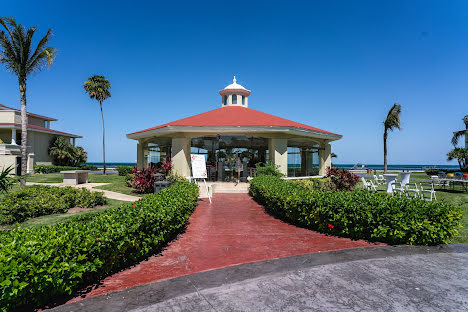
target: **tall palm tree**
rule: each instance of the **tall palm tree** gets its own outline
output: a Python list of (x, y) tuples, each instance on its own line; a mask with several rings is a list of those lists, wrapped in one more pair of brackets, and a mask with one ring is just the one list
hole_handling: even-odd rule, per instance
[(5, 29), (0, 29), (0, 62), (5, 66), (7, 70), (13, 72), (17, 77), (19, 85), (21, 108), (21, 170), (21, 185), (25, 186), (25, 175), (27, 172), (27, 126), (28, 122), (26, 101), (27, 79), (29, 75), (40, 70), (46, 65), (51, 66), (56, 54), (56, 49), (52, 47), (46, 47), (52, 35), (52, 31), (50, 28), (46, 35), (40, 40), (35, 48), (33, 45), (33, 36), (38, 26), (27, 29), (22, 25), (17, 23), (14, 18), (4, 17), (0, 17), (0, 25)]
[(88, 78), (85, 82), (83, 86), (85, 90), (89, 95), (91, 99), (95, 99), (99, 101), (101, 113), (103, 132), (103, 173), (106, 174), (105, 150), (105, 133), (104, 118), (102, 106), (102, 102), (111, 96), (109, 89), (111, 89), (111, 86), (108, 80), (103, 76), (95, 75)]
[(457, 131), (453, 133), (452, 142), (455, 148), (458, 143), (460, 137), (465, 136), (465, 148), (468, 149), (468, 115), (466, 115), (463, 119), (466, 129), (464, 130)]
[(401, 105), (395, 103), (389, 111), (386, 120), (383, 122), (384, 126), (384, 134), (383, 138), (384, 144), (384, 173), (388, 172), (387, 171), (387, 143), (388, 131), (392, 131), (396, 129), (400, 130), (400, 123)]

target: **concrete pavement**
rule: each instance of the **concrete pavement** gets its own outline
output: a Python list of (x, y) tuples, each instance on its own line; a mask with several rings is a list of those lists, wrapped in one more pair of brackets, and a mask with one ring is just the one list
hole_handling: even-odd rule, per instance
[(168, 279), (98, 296), (58, 307), (52, 311), (234, 311), (468, 311), (468, 243), (434, 247), (388, 246), (369, 248), (359, 248), (308, 254), (250, 263)]

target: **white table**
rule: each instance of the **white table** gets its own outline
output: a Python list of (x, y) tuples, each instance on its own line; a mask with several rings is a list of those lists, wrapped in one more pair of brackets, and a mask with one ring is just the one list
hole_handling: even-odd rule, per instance
[(63, 182), (64, 184), (73, 185), (88, 183), (88, 174), (91, 170), (71, 170), (67, 171), (63, 171), (59, 172), (64, 175)]
[(397, 176), (399, 176), (396, 174), (385, 174), (383, 175), (386, 181), (386, 186), (387, 184), (386, 191), (388, 193), (393, 193), (393, 189), (392, 185), (395, 181)]
[(401, 182), (402, 187), (403, 187), (407, 184), (409, 183), (410, 179), (411, 172), (400, 172)]

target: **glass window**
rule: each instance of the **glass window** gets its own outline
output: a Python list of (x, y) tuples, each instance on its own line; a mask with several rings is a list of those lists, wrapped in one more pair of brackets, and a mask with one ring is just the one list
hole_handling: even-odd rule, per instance
[(246, 96), (242, 95), (242, 105), (245, 105), (245, 97)]
[(225, 94), (223, 97), (223, 104), (226, 105), (227, 105), (227, 97)]
[(232, 104), (237, 104), (237, 95), (232, 95)]
[(288, 147), (288, 177), (307, 176), (313, 176), (318, 174), (318, 148), (314, 148), (292, 147)]

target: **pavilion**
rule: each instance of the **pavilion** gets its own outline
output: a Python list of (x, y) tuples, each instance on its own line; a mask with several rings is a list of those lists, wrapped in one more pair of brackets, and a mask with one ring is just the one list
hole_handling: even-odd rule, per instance
[(190, 154), (204, 154), (206, 159), (210, 180), (226, 181), (232, 176), (233, 164), (239, 155), (243, 161), (243, 178), (253, 173), (256, 164), (269, 162), (277, 165), (280, 171), (290, 177), (324, 175), (327, 167), (331, 166), (331, 147), (330, 142), (340, 139), (341, 135), (296, 122), (248, 108), (248, 98), (251, 92), (236, 82), (235, 76), (232, 83), (219, 92), (221, 96), (221, 107), (210, 111), (128, 134), (127, 138), (137, 140), (137, 163), (138, 167), (146, 166), (150, 163), (157, 163), (171, 157), (174, 171), (187, 177), (191, 176), (190, 159)]

